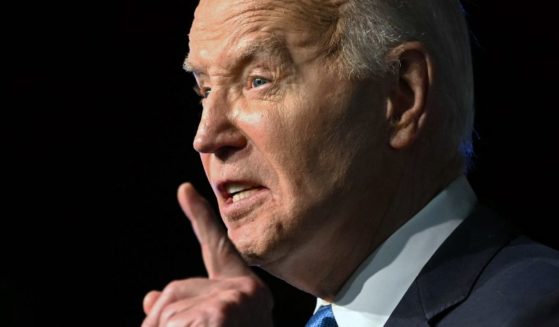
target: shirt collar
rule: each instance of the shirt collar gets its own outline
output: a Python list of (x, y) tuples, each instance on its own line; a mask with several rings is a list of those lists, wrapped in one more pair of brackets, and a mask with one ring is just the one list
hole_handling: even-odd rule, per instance
[[(333, 312), (339, 327), (383, 326), (425, 264), (449, 235), (472, 211), (477, 201), (476, 197), (465, 176), (460, 176), (434, 198), (420, 211), (394, 233), (371, 254), (360, 266), (344, 286), (332, 304)], [(320, 305), (331, 304), (321, 299), (317, 299), (317, 310)]]

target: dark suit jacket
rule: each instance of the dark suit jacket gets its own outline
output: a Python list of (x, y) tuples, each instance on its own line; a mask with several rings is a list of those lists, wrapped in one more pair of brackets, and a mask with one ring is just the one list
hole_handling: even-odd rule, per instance
[(517, 234), (510, 224), (483, 207), (478, 207), (451, 235), (428, 262), (405, 295), (385, 325), (390, 327), (401, 326), (549, 326), (559, 327), (559, 252)]

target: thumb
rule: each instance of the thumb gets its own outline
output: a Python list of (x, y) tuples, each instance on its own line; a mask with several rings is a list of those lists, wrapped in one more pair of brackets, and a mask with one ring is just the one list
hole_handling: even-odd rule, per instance
[(207, 200), (200, 195), (190, 183), (183, 183), (178, 190), (178, 200), (182, 209), (189, 219), (201, 247), (204, 263), (210, 279), (224, 277), (238, 277), (252, 273), (231, 242), (221, 224), (220, 225), (215, 214)]

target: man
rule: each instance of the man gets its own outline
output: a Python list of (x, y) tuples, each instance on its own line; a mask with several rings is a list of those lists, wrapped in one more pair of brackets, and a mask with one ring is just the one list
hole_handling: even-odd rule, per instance
[(209, 277), (171, 282), (162, 292), (151, 292), (144, 298), (145, 326), (271, 326), (271, 293), (246, 265), (256, 265), (318, 298), (316, 311), (308, 326), (495, 326), (552, 324), (559, 311), (559, 255), (553, 250), (516, 236), (508, 224), (476, 204), (476, 199), (463, 175), (467, 162), (473, 118), (472, 71), (467, 29), (457, 0), (347, 0), (201, 0), (190, 33), (190, 51), (184, 67), (195, 75), (204, 108), (194, 144), (218, 201), (220, 213), (228, 232), (222, 230), (208, 203), (188, 183), (179, 187), (178, 198), (199, 240)]

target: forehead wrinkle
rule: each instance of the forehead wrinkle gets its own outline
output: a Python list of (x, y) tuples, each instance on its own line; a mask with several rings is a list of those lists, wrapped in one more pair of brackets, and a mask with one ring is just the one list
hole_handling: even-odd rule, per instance
[[(218, 39), (223, 32), (228, 30), (233, 32), (224, 48), (240, 54), (236, 56), (235, 65), (240, 61), (247, 60), (259, 52), (274, 55), (279, 55), (288, 62), (290, 58), (288, 50), (284, 43), (279, 47), (278, 40), (271, 37), (267, 39), (249, 45), (244, 49), (239, 46), (239, 39), (253, 32), (267, 32), (272, 35), (275, 29), (280, 30), (289, 24), (295, 30), (299, 29), (303, 32), (310, 32), (320, 37), (306, 40), (326, 48), (332, 43), (332, 39), (339, 16), (341, 7), (349, 0), (298, 0), (266, 1), (250, 1), (242, 0), (228, 5), (206, 6), (205, 10), (197, 11), (190, 35), (191, 40), (206, 40)], [(202, 73), (204, 67), (196, 67), (189, 54), (186, 59), (183, 66), (186, 71)]]
[(283, 2), (290, 5), (290, 10), (291, 18), (304, 23), (322, 29), (328, 28), (333, 24), (335, 24), (339, 17), (339, 9), (347, 0), (340, 0), (336, 1), (328, 0), (283, 0)]
[(237, 66), (242, 63), (250, 60), (256, 57), (269, 57), (278, 59), (283, 63), (290, 63), (292, 60), (285, 42), (282, 42), (278, 36), (271, 34), (263, 38), (254, 38), (243, 41), (237, 48), (232, 50), (236, 57), (231, 66)]
[[(269, 12), (271, 8), (262, 6), (250, 5), (235, 5), (233, 10), (222, 10), (225, 8), (220, 6), (223, 15), (217, 14), (213, 12), (209, 15), (203, 11), (196, 14), (193, 26), (189, 35), (190, 43), (200, 41), (204, 42), (222, 39), (224, 31), (232, 31), (227, 37), (225, 43), (220, 45), (219, 49), (214, 48), (212, 52), (218, 53), (217, 58), (222, 57), (237, 57), (234, 61), (234, 66), (239, 61), (246, 60), (259, 52), (274, 54), (280, 53), (280, 49), (285, 47), (280, 45), (277, 39), (272, 36), (268, 36), (264, 39), (251, 42), (246, 40), (246, 36), (254, 32), (258, 32), (263, 30), (261, 27), (266, 25), (265, 21), (270, 20), (271, 16), (261, 13), (264, 11)], [(201, 73), (208, 68), (201, 63), (197, 63), (192, 60), (192, 52), (190, 52), (184, 61), (183, 68), (189, 72)], [(229, 62), (212, 58), (211, 61), (220, 62)]]
[(318, 33), (330, 28), (338, 21), (342, 8), (349, 0), (271, 0), (266, 1), (258, 0), (249, 1), (241, 0), (232, 3), (210, 4), (214, 1), (209, 0), (203, 10), (197, 10), (192, 31), (203, 34), (205, 39), (212, 39), (211, 34), (218, 34), (224, 30), (244, 30), (251, 24), (253, 29), (266, 28), (258, 23), (276, 24), (281, 28), (289, 24), (297, 23), (304, 27), (317, 28)]
[[(284, 42), (280, 38), (273, 34), (269, 34), (265, 38), (259, 37), (251, 38), (243, 40), (232, 47), (225, 47), (225, 49), (230, 49), (225, 53), (224, 53), (219, 56), (232, 56), (233, 60), (224, 61), (228, 64), (222, 67), (222, 69), (228, 71), (234, 69), (256, 57), (271, 57), (279, 60), (282, 65), (288, 64), (292, 63), (292, 59), (288, 49)], [(207, 68), (206, 65), (198, 66), (197, 63), (192, 62), (190, 52), (183, 65), (184, 69), (197, 75), (204, 75)]]

